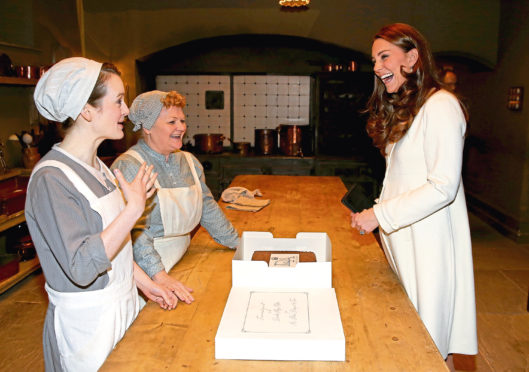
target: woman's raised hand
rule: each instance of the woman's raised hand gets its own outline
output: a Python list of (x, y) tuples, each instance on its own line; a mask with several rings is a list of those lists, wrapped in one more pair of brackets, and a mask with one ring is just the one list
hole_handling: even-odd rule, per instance
[(146, 200), (152, 196), (157, 189), (153, 186), (158, 174), (155, 171), (153, 174), (153, 164), (147, 167), (146, 163), (143, 163), (134, 179), (130, 183), (126, 181), (122, 173), (117, 169), (114, 170), (115, 175), (123, 192), (125, 198), (128, 204), (138, 208), (140, 213), (144, 211)]

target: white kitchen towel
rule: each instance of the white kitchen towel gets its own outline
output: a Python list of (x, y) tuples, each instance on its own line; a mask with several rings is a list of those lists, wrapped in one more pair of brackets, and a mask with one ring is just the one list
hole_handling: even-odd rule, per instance
[(266, 206), (270, 203), (270, 199), (255, 199), (255, 196), (263, 196), (259, 189), (251, 191), (243, 187), (231, 187), (223, 191), (221, 198), (224, 202), (231, 203), (226, 206), (227, 209), (232, 209), (236, 210), (256, 212), (260, 210)]

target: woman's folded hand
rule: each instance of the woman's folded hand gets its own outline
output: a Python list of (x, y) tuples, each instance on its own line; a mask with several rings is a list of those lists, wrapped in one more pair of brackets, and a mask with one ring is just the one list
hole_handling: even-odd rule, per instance
[(172, 310), (176, 308), (178, 301), (178, 299), (175, 294), (166, 288), (154, 282), (146, 291), (142, 291), (147, 298), (159, 304), (160, 307), (166, 310)]
[(191, 294), (193, 290), (177, 280), (168, 275), (164, 270), (163, 270), (158, 273), (154, 275), (152, 279), (158, 284), (164, 287), (169, 290), (173, 293), (182, 301), (189, 304), (195, 300)]

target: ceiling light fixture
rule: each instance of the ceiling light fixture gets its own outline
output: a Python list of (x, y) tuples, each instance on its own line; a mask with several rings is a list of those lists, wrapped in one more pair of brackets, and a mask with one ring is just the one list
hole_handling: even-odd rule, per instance
[(309, 5), (310, 4), (310, 0), (279, 0), (279, 5), (283, 7), (288, 7), (292, 8), (297, 7), (305, 7)]

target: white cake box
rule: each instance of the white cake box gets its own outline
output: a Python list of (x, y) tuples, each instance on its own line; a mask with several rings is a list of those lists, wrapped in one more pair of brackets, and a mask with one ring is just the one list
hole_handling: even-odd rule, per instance
[[(275, 238), (268, 232), (243, 232), (241, 244), (232, 260), (232, 286), (215, 339), (215, 358), (220, 359), (286, 360), (345, 361), (345, 340), (335, 292), (332, 286), (332, 253), (330, 240), (326, 233), (298, 233), (295, 239)], [(295, 267), (269, 267), (266, 261), (250, 261), (254, 251), (310, 251), (315, 253), (317, 262), (298, 262)]]

